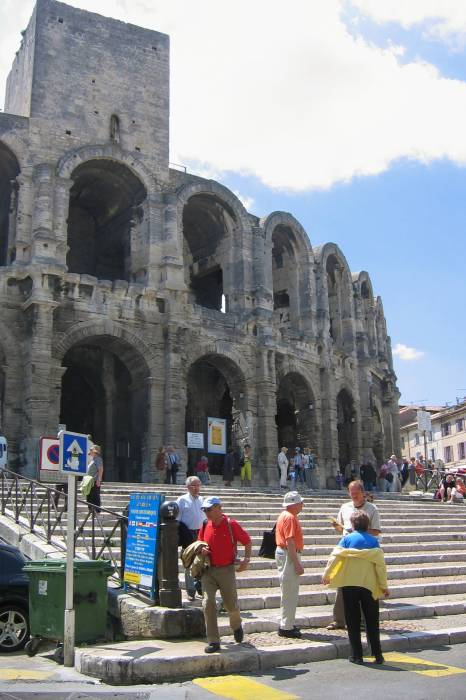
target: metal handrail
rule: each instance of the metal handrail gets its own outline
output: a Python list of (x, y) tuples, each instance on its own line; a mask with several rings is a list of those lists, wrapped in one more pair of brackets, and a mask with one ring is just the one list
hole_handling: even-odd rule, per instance
[(440, 487), (442, 479), (448, 475), (455, 475), (455, 470), (435, 469), (429, 469), (425, 468), (422, 474), (416, 475), (416, 487), (421, 489), (425, 492), (433, 489), (435, 491)]
[[(61, 550), (66, 551), (66, 527), (63, 521), (63, 516), (68, 510), (68, 494), (35, 480), (18, 474), (8, 469), (1, 469), (0, 474), (0, 513), (22, 526), (28, 528), (30, 532)], [(74, 537), (75, 547), (82, 546), (90, 560), (103, 558), (111, 562), (114, 567), (113, 579), (121, 586), (123, 585), (124, 564), (128, 519), (125, 515), (102, 507), (97, 507), (77, 498), (76, 503), (87, 507), (84, 513), (77, 510), (76, 525)], [(109, 523), (110, 518), (115, 521), (109, 533), (104, 530), (103, 522)], [(119, 546), (113, 543), (112, 539), (119, 530), (120, 540)], [(90, 525), (90, 534), (85, 532), (86, 525)], [(60, 498), (63, 498), (63, 506), (59, 508)]]

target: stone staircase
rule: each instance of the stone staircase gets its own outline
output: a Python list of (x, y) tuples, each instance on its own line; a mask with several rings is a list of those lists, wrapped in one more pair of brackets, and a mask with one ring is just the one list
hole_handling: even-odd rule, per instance
[[(437, 628), (447, 629), (466, 623), (466, 510), (463, 505), (447, 505), (417, 496), (376, 494), (376, 504), (381, 514), (382, 532), (381, 543), (386, 556), (391, 597), (381, 604), (382, 627), (388, 635), (391, 629), (413, 631)], [(215, 494), (222, 498), (224, 512), (238, 520), (249, 533), (253, 543), (253, 556), (249, 570), (238, 575), (238, 587), (245, 632), (250, 637), (269, 635), (278, 629), (280, 594), (275, 561), (257, 557), (264, 530), (270, 530), (281, 509), (282, 494), (274, 490), (261, 491), (248, 489), (242, 490), (202, 487), (203, 495)], [(327, 491), (305, 494), (305, 506), (300, 518), (303, 527), (305, 546), (303, 557), (305, 573), (301, 579), (297, 621), (304, 631), (308, 629), (330, 636), (340, 634), (323, 631), (332, 619), (332, 606), (335, 593), (320, 584), (321, 575), (329, 554), (338, 539), (330, 523), (330, 517), (336, 516), (341, 503), (347, 500), (345, 493)], [(170, 501), (185, 492), (184, 487), (140, 484), (106, 484), (102, 491), (103, 506), (112, 511), (123, 512), (132, 491), (162, 491)], [(136, 623), (129, 634), (132, 638), (154, 636), (154, 628), (143, 623), (139, 629)], [(97, 530), (97, 541), (112, 529), (112, 517), (104, 517)], [(58, 555), (45, 544), (41, 550), (39, 542), (34, 549), (34, 558)], [(226, 615), (219, 614), (220, 633), (228, 638), (231, 633)], [(201, 601), (188, 602), (183, 590), (183, 607), (200, 608)], [(184, 575), (180, 564), (180, 586), (184, 588)], [(145, 604), (137, 600), (138, 610), (142, 613)], [(118, 534), (114, 533), (112, 540), (118, 543)], [(85, 557), (85, 552), (78, 547), (78, 554)], [(7, 540), (3, 526), (0, 535)], [(80, 503), (79, 510), (85, 510), (86, 506)]]

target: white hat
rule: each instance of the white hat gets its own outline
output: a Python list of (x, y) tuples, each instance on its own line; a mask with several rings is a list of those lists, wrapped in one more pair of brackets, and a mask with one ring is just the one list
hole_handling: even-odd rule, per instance
[(285, 494), (283, 500), (283, 507), (285, 508), (290, 505), (299, 504), (303, 502), (303, 498), (301, 496), (297, 491), (290, 491)]

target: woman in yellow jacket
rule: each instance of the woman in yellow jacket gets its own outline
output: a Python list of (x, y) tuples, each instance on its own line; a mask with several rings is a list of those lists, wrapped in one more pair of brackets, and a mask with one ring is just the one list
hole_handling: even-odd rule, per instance
[(367, 636), (376, 665), (384, 662), (380, 642), (379, 619), (379, 599), (388, 596), (387, 577), (384, 555), (376, 538), (368, 533), (369, 519), (365, 511), (359, 510), (354, 512), (350, 518), (354, 531), (342, 538), (331, 554), (321, 581), (333, 588), (342, 588), (346, 622), (351, 650), (350, 663), (363, 664), (363, 655), (360, 629), (362, 608), (366, 623)]

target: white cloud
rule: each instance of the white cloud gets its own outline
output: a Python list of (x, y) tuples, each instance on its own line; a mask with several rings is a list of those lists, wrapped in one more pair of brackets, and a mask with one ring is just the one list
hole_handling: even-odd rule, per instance
[[(328, 187), (356, 176), (381, 174), (397, 159), (406, 158), (428, 163), (436, 159), (448, 159), (460, 165), (466, 165), (466, 141), (463, 136), (466, 113), (466, 82), (444, 78), (433, 65), (420, 62), (400, 63), (403, 47), (393, 46), (383, 50), (350, 33), (342, 18), (343, 0), (316, 2), (293, 0), (285, 5), (281, 0), (196, 0), (120, 0), (116, 4), (107, 0), (74, 0), (74, 5), (171, 34), (171, 161), (182, 163), (202, 162), (209, 172), (231, 171), (255, 175), (270, 187), (300, 191)], [(0, 83), (19, 43), (19, 32), (26, 22), (14, 19), (13, 6), (21, 18), (30, 13), (34, 0), (3, 0), (0, 11)], [(3, 20), (8, 10), (10, 18), (5, 27)]]
[(417, 360), (424, 356), (424, 352), (397, 342), (393, 350), (393, 355), (404, 361), (412, 361)]
[(367, 16), (379, 23), (396, 22), (408, 29), (418, 24), (429, 23), (424, 33), (429, 36), (463, 45), (466, 39), (466, 3), (462, 0), (382, 0), (349, 0), (350, 4), (358, 8), (362, 14)]

